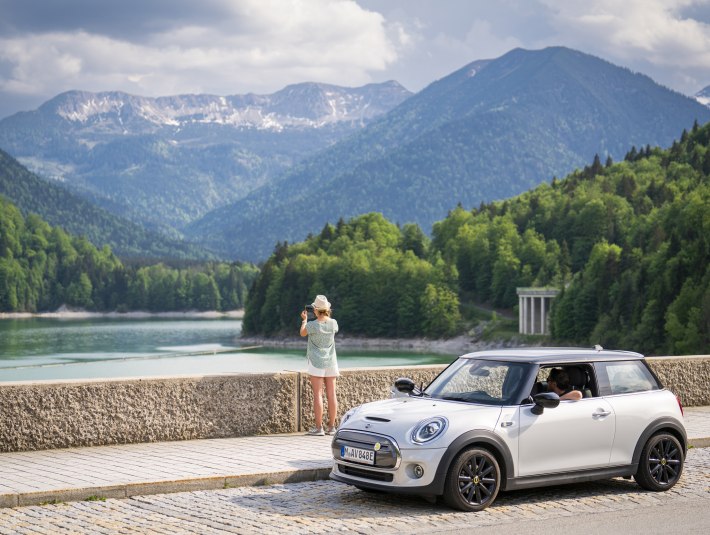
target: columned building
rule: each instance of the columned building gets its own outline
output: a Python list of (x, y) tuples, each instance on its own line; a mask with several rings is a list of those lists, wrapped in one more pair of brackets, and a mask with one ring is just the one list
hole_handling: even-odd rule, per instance
[(552, 288), (517, 288), (517, 293), (519, 297), (519, 334), (547, 335), (550, 331), (549, 326), (549, 314), (552, 299), (559, 293), (559, 290)]

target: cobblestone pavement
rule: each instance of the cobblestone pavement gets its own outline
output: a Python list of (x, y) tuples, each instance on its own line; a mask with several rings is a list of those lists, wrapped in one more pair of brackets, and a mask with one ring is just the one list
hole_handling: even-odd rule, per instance
[(617, 479), (598, 482), (502, 493), (493, 506), (479, 513), (456, 512), (441, 504), (431, 504), (420, 498), (362, 492), (349, 486), (329, 481), (211, 490), (94, 501), (0, 509), (0, 534), (124, 534), (133, 533), (178, 535), (223, 533), (268, 534), (277, 532), (299, 534), (323, 533), (386, 534), (466, 529), (506, 524), (523, 519), (544, 520), (559, 518), (581, 513), (622, 510), (627, 511), (662, 506), (672, 508), (674, 504), (703, 503), (710, 508), (710, 448), (694, 448), (689, 451), (683, 478), (671, 491), (664, 493), (643, 492), (633, 481)]
[[(289, 483), (327, 479), (331, 464), (331, 436), (315, 437), (299, 434), (285, 434), (196, 440), (74, 448), (52, 450), (0, 453), (0, 508), (34, 505), (51, 501), (80, 501), (92, 496), (123, 498), (139, 495), (158, 494), (280, 483)], [(685, 410), (685, 421), (689, 442), (696, 447), (710, 447), (710, 407), (692, 407)]]

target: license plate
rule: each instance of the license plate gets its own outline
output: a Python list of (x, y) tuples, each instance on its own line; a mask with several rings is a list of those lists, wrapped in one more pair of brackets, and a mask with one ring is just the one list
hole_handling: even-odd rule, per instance
[(341, 458), (345, 460), (350, 460), (371, 465), (375, 465), (375, 451), (345, 446), (341, 446)]

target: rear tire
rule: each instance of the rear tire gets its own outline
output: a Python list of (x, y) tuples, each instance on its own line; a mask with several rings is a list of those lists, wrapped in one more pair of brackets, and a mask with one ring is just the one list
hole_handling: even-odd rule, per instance
[(676, 437), (668, 433), (659, 433), (651, 437), (643, 448), (637, 471), (633, 478), (642, 488), (652, 491), (665, 491), (673, 487), (681, 477), (684, 461), (684, 450)]
[(449, 469), (444, 490), (444, 501), (452, 508), (470, 512), (481, 511), (493, 503), (500, 489), (501, 481), (501, 472), (496, 458), (488, 449), (473, 447), (461, 452), (454, 460)]

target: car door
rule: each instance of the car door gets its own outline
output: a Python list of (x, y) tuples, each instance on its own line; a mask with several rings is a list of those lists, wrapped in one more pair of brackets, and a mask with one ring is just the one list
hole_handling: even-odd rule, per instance
[(561, 401), (557, 408), (545, 409), (541, 415), (532, 414), (533, 404), (521, 405), (518, 447), (518, 477), (567, 472), (603, 467), (608, 465), (615, 434), (615, 415), (611, 405), (602, 397), (589, 397), (576, 401)]

